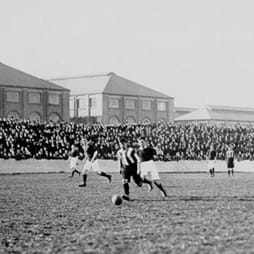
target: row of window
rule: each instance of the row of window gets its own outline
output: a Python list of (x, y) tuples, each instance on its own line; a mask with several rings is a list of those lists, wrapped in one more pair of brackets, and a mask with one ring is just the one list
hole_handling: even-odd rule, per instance
[[(20, 92), (18, 91), (8, 91), (7, 90), (6, 95), (7, 102), (18, 103), (20, 102)], [(42, 101), (41, 94), (42, 93), (36, 92), (29, 92), (28, 95), (28, 103), (33, 104), (41, 104), (41, 99)], [(59, 94), (51, 93), (53, 94), (48, 94), (48, 103), (54, 105), (59, 105), (60, 103), (60, 94)]]
[[(120, 120), (117, 118), (119, 117), (113, 116), (109, 119), (109, 124), (112, 125), (117, 125), (121, 124)], [(128, 117), (125, 119), (125, 123), (128, 124), (135, 124), (137, 123), (135, 119), (132, 117)], [(151, 124), (152, 122), (149, 118), (145, 118), (140, 122), (143, 124)], [(163, 119), (161, 119), (157, 122), (164, 122), (165, 124), (165, 120)]]
[[(136, 100), (134, 99), (125, 99), (124, 101), (124, 105), (125, 109), (135, 110), (136, 106)], [(120, 107), (120, 100), (121, 99), (112, 97), (113, 98), (109, 98), (109, 108), (115, 109), (119, 109)], [(141, 104), (142, 110), (152, 110), (152, 100), (146, 99), (142, 99)], [(88, 104), (87, 99), (78, 99), (77, 102), (77, 108), (81, 109), (85, 109), (88, 108)], [(167, 105), (166, 101), (158, 101), (157, 104), (157, 110), (160, 111), (166, 111)], [(96, 106), (96, 98), (90, 98), (90, 106), (91, 108), (95, 108)], [(69, 102), (71, 103), (70, 107), (71, 109), (74, 108), (74, 101), (72, 100)]]
[[(124, 101), (124, 105), (125, 109), (132, 109), (132, 110), (136, 108), (136, 100), (134, 99), (125, 99)], [(141, 108), (144, 110), (151, 110), (152, 108), (152, 100), (146, 99), (142, 99), (141, 104)], [(110, 98), (109, 101), (109, 108), (113, 108), (116, 109), (120, 108), (120, 100), (117, 98)], [(157, 104), (157, 110), (160, 111), (166, 111), (166, 101), (158, 101)]]
[[(32, 121), (41, 121), (41, 115), (37, 112), (32, 112), (29, 116), (29, 120)], [(21, 118), (19, 114), (15, 111), (12, 111), (7, 114), (7, 119), (19, 119)], [(48, 120), (50, 121), (57, 122), (61, 120), (60, 116), (56, 113), (51, 113)]]

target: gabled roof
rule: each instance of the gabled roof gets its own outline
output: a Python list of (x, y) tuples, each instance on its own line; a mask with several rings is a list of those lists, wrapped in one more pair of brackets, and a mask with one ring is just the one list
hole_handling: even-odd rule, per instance
[(167, 99), (171, 97), (144, 86), (136, 83), (127, 79), (121, 77), (111, 72), (110, 73), (104, 74), (90, 75), (75, 77), (60, 78), (52, 79), (50, 80), (69, 89), (73, 95), (90, 94), (95, 94), (99, 93), (115, 95), (143, 96), (144, 97), (154, 97), (163, 98)]
[(12, 67), (6, 65), (2, 63), (0, 63), (0, 85), (16, 87), (37, 88), (43, 89), (58, 90), (67, 90), (67, 89), (55, 84), (50, 82), (33, 76), (29, 74), (23, 72)]
[(212, 118), (211, 113), (208, 109), (204, 108), (203, 109), (199, 109), (186, 114), (180, 116), (175, 119), (175, 121), (187, 121), (204, 120), (211, 120)]
[(197, 108), (183, 107), (174, 107), (174, 112), (180, 112), (178, 111), (183, 112), (181, 111), (186, 112), (191, 112), (195, 110), (197, 110)]
[(254, 112), (254, 108), (238, 107), (226, 106), (210, 105), (206, 105), (207, 108), (211, 110), (227, 111), (234, 111), (249, 112)]
[(203, 108), (199, 109), (187, 114), (180, 116), (175, 119), (176, 122), (185, 121), (207, 121), (211, 120), (220, 121), (224, 121), (245, 122), (254, 122), (254, 109), (250, 108), (233, 107), (223, 106), (208, 105)]

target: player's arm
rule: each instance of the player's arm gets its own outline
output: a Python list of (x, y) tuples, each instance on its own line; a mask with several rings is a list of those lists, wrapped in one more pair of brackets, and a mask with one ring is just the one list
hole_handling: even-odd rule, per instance
[(93, 155), (92, 160), (91, 158), (91, 162), (94, 162), (96, 160), (98, 153), (98, 151), (96, 150)]
[(134, 155), (137, 160), (137, 173), (140, 174), (141, 172), (141, 159), (137, 153), (135, 151)]
[(81, 161), (85, 163), (86, 163), (86, 162), (88, 158), (86, 153), (85, 152), (83, 160)]
[(118, 166), (118, 170), (120, 174), (122, 173), (122, 169), (121, 162), (120, 154), (118, 151), (117, 154)]
[(132, 148), (129, 148), (127, 152), (127, 156), (133, 165), (134, 162), (135, 164), (135, 162), (132, 156), (133, 150)]

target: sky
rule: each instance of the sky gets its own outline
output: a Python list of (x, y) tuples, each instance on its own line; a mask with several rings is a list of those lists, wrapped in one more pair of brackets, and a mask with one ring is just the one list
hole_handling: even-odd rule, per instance
[(41, 78), (45, 79), (111, 72), (175, 98), (175, 106), (186, 107), (201, 107), (207, 104), (243, 107), (254, 107), (254, 1), (250, 0), (21, 0), (0, 0), (0, 62)]

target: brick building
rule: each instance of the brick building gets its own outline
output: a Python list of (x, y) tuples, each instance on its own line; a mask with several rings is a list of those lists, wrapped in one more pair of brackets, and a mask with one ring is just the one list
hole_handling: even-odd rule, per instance
[(96, 117), (97, 121), (103, 124), (109, 124), (116, 125), (122, 123), (149, 123), (161, 121), (172, 122), (173, 120), (174, 98), (168, 96), (159, 92), (119, 76), (113, 73), (106, 73), (108, 74), (93, 75), (65, 78), (52, 79), (51, 81), (71, 90), (70, 109), (71, 117)]
[(34, 120), (47, 121), (51, 120), (56, 121), (60, 120), (69, 121), (69, 90), (53, 83), (38, 78), (13, 68), (0, 63), (0, 118), (17, 118)]

